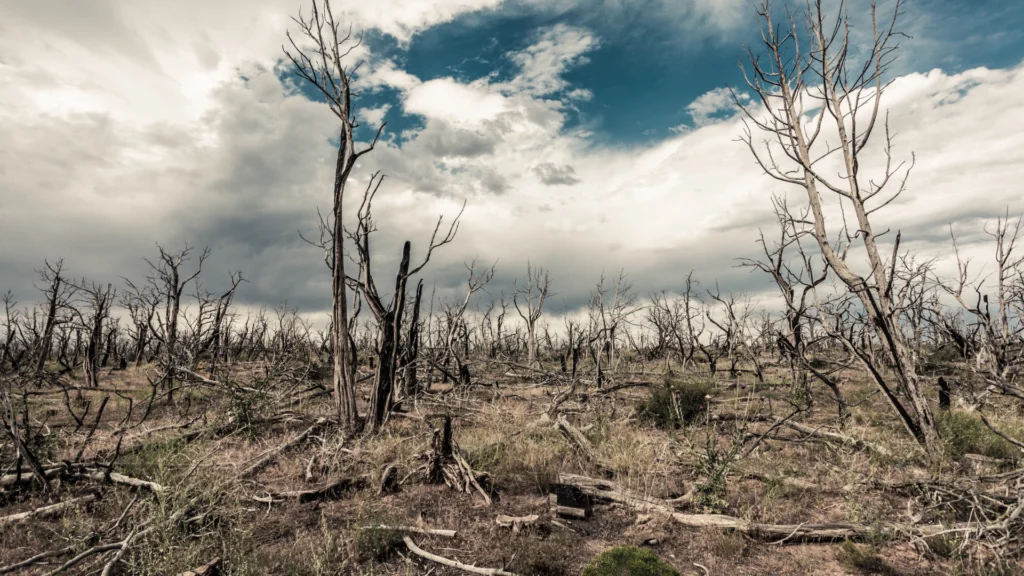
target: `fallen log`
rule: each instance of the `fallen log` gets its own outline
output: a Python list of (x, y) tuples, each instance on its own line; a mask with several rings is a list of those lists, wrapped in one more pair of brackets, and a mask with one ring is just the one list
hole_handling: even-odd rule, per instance
[(749, 522), (732, 516), (717, 514), (689, 514), (676, 511), (664, 501), (631, 492), (611, 482), (572, 474), (559, 474), (559, 483), (576, 486), (584, 493), (602, 499), (623, 504), (640, 511), (659, 513), (670, 517), (681, 525), (697, 528), (715, 528), (735, 530), (754, 538), (784, 542), (849, 540), (862, 540), (876, 535), (880, 532), (889, 534), (914, 533), (926, 536), (949, 530), (968, 530), (985, 528), (977, 523), (962, 523), (954, 526), (934, 525), (907, 525), (892, 523), (870, 525), (847, 523), (833, 523), (769, 524)]
[(572, 426), (563, 415), (559, 415), (556, 421), (555, 425), (576, 447), (583, 456), (589, 461), (593, 462), (597, 460), (593, 446), (587, 437), (577, 429)]
[(100, 498), (95, 494), (91, 494), (81, 497), (73, 498), (69, 500), (23, 512), (2, 517), (0, 517), (0, 527), (26, 520), (33, 518), (51, 516), (80, 504), (97, 501)]
[(535, 525), (541, 517), (535, 514), (526, 516), (516, 517), (504, 515), (498, 515), (496, 518), (496, 524), (500, 527), (511, 528), (513, 533), (516, 534), (520, 532), (523, 526)]
[[(882, 456), (891, 456), (891, 451), (883, 446), (869, 441), (838, 433), (825, 431), (821, 429), (790, 421), (786, 421), (779, 424), (801, 433), (807, 436), (821, 439), (859, 450), (867, 450)], [(756, 415), (744, 415), (724, 413), (711, 416), (711, 421), (735, 421), (758, 422), (776, 422), (772, 418)]]
[(239, 478), (246, 478), (253, 475), (272, 462), (283, 452), (288, 449), (305, 441), (314, 432), (320, 427), (327, 423), (327, 418), (318, 418), (310, 427), (296, 437), (273, 449), (265, 453), (253, 464), (238, 474)]
[(272, 503), (287, 500), (296, 500), (300, 503), (337, 498), (344, 492), (361, 489), (367, 485), (367, 479), (362, 477), (344, 478), (322, 487), (304, 490), (290, 491), (267, 491), (267, 496), (253, 496), (253, 500), (263, 503)]
[(6, 566), (0, 568), (0, 574), (5, 574), (35, 564), (52, 557), (65, 555), (74, 551), (74, 547), (69, 546), (65, 548), (41, 553), (19, 562)]
[[(23, 471), (20, 473), (13, 473), (0, 476), (0, 487), (7, 487), (19, 484), (31, 482), (35, 477), (31, 471)], [(58, 476), (64, 468), (61, 464), (54, 466), (46, 466), (42, 467), (43, 473), (46, 479), (52, 479)]]
[(402, 539), (409, 551), (416, 555), (431, 561), (450, 567), (476, 574), (488, 576), (517, 576), (513, 573), (495, 568), (483, 568), (466, 564), (427, 552), (418, 547), (407, 535)]
[(128, 486), (139, 489), (145, 489), (159, 496), (163, 494), (167, 491), (164, 486), (155, 482), (143, 480), (131, 477), (115, 472), (107, 470), (91, 468), (83, 468), (73, 472), (70, 476), (86, 478), (94, 480)]
[(360, 528), (364, 530), (378, 530), (402, 532), (417, 533), (415, 534), (438, 536), (453, 538), (457, 536), (457, 530), (425, 528), (410, 526), (400, 526), (376, 525), (374, 526), (365, 526)]

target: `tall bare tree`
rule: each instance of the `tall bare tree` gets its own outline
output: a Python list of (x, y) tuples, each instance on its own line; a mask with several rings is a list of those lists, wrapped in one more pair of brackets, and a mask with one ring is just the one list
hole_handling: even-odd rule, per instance
[(526, 325), (528, 341), (528, 364), (540, 366), (537, 351), (536, 325), (541, 315), (543, 306), (549, 292), (550, 284), (549, 272), (540, 267), (531, 265), (528, 260), (527, 265), (527, 275), (523, 286), (516, 285), (513, 295), (513, 304)]
[(376, 348), (377, 364), (371, 396), (371, 410), (367, 420), (368, 431), (377, 431), (384, 423), (390, 410), (395, 390), (396, 377), (400, 374), (403, 341), (401, 333), (407, 299), (408, 280), (417, 274), (427, 265), (435, 249), (451, 242), (457, 233), (461, 211), (452, 222), (446, 234), (439, 236), (444, 217), (439, 217), (429, 242), (423, 259), (418, 266), (411, 266), (411, 242), (405, 241), (394, 288), (390, 303), (384, 301), (378, 288), (373, 274), (370, 238), (377, 228), (372, 216), (372, 202), (384, 179), (383, 175), (376, 173), (371, 176), (357, 215), (357, 225), (354, 231), (345, 231), (352, 240), (355, 247), (359, 272), (358, 277), (348, 277), (347, 281), (352, 288), (358, 291), (373, 315), (379, 332)]
[[(884, 368), (856, 343), (845, 338), (840, 330), (834, 333), (859, 358), (910, 434), (930, 451), (939, 446), (936, 424), (914, 363), (911, 347), (901, 329), (892, 291), (898, 250), (898, 233), (891, 257), (884, 257), (870, 216), (895, 200), (904, 191), (913, 161), (893, 160), (893, 136), (882, 108), (882, 98), (888, 85), (886, 76), (902, 35), (896, 29), (903, 2), (897, 1), (890, 18), (880, 23), (874, 1), (871, 5), (872, 40), (865, 48), (862, 62), (853, 61), (861, 47), (852, 45), (850, 16), (846, 4), (839, 4), (835, 18), (828, 18), (821, 0), (810, 2), (802, 16), (802, 26), (791, 12), (785, 27), (775, 22), (771, 2), (763, 0), (758, 8), (764, 49), (760, 53), (748, 50), (750, 68), (745, 70), (748, 87), (756, 93), (755, 103), (747, 103), (734, 92), (734, 100), (744, 113), (747, 129), (743, 139), (761, 168), (774, 179), (801, 188), (807, 197), (813, 236), (829, 268), (857, 300), (888, 357), (890, 366)], [(880, 151), (884, 161), (872, 171), (867, 170), (871, 138), (879, 130), (885, 130)], [(828, 198), (835, 202), (832, 215), (840, 224), (827, 220)], [(866, 262), (867, 272), (856, 272), (852, 259)], [(753, 137), (750, 125), (765, 135), (764, 141)], [(852, 248), (859, 246), (856, 258), (848, 258)], [(851, 213), (856, 221), (850, 225), (845, 219)]]
[(347, 32), (342, 31), (342, 23), (336, 20), (329, 0), (312, 0), (312, 12), (307, 19), (301, 12), (293, 19), (300, 29), (298, 40), (287, 34), (291, 49), (281, 47), (297, 74), (321, 93), (330, 109), (340, 121), (338, 147), (335, 166), (331, 213), (328, 221), (320, 220), (321, 239), (318, 245), (325, 250), (325, 260), (332, 273), (332, 347), (333, 383), (339, 423), (348, 430), (354, 430), (358, 422), (354, 383), (354, 366), (351, 360), (349, 325), (347, 318), (347, 285), (344, 262), (343, 201), (348, 180), (358, 159), (373, 150), (386, 124), (379, 126), (371, 143), (360, 150), (356, 150), (355, 131), (358, 125), (353, 104), (351, 82), (361, 62), (349, 62), (349, 56), (359, 45), (362, 39), (354, 39), (350, 26)]
[(53, 264), (44, 260), (45, 269), (38, 272), (44, 285), (41, 289), (46, 299), (46, 312), (42, 334), (37, 347), (34, 367), (36, 374), (41, 374), (51, 351), (54, 328), (63, 321), (62, 311), (66, 311), (71, 297), (74, 291), (74, 286), (66, 282), (63, 273), (64, 261), (61, 257)]
[(162, 313), (154, 315), (157, 321), (155, 326), (150, 326), (149, 331), (162, 347), (162, 360), (166, 383), (169, 393), (168, 399), (173, 400), (174, 379), (180, 357), (179, 342), (179, 323), (182, 313), (181, 307), (183, 294), (187, 286), (195, 281), (201, 274), (203, 265), (210, 253), (207, 247), (199, 253), (195, 272), (188, 276), (182, 269), (183, 265), (191, 259), (193, 249), (186, 244), (182, 250), (175, 252), (169, 251), (158, 244), (158, 257), (156, 261), (146, 260), (151, 269), (151, 275), (146, 279), (153, 293), (162, 305)]

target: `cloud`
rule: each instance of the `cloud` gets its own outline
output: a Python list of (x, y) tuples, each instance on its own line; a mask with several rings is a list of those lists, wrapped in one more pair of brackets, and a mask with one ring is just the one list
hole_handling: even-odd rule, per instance
[(550, 185), (572, 185), (577, 184), (581, 181), (576, 177), (575, 169), (569, 164), (558, 166), (549, 162), (544, 162), (535, 166), (533, 170), (543, 184)]
[[(705, 93), (686, 106), (686, 110), (696, 126), (702, 126), (714, 121), (730, 117), (737, 111), (730, 88), (720, 87)], [(740, 93), (736, 96), (743, 102), (749, 101), (750, 97), (744, 93)]]
[[(272, 72), (287, 14), (269, 2), (215, 4), (209, 13), (187, 3), (107, 3), (81, 23), (114, 35), (100, 40), (48, 26), (38, 14), (21, 6), (4, 23), (8, 32), (0, 40), (0, 218), (0, 276), (22, 301), (33, 298), (32, 271), (47, 257), (66, 256), (73, 274), (109, 281), (146, 272), (140, 257), (153, 254), (153, 243), (211, 245), (210, 285), (225, 281), (227, 269), (242, 269), (250, 280), (238, 293), (243, 304), (272, 306), (285, 299), (309, 311), (326, 310), (331, 290), (320, 252), (301, 242), (296, 231), (315, 231), (315, 210), (329, 206), (336, 122), (324, 104), (306, 99)], [(625, 268), (640, 291), (678, 288), (691, 268), (708, 284), (719, 279), (723, 289), (761, 291), (766, 279), (736, 268), (734, 258), (756, 254), (757, 227), (772, 227), (771, 193), (787, 194), (793, 206), (804, 202), (799, 189), (789, 189), (763, 175), (736, 137), (742, 126), (729, 112), (723, 88), (704, 94), (686, 107), (694, 124), (664, 140), (634, 146), (597, 145), (568, 120), (574, 102), (588, 93), (565, 77), (603, 42), (590, 28), (558, 26), (537, 30), (529, 47), (510, 55), (511, 74), (464, 81), (448, 77), (419, 78), (404, 69), (400, 59), (371, 58), (360, 88), (395, 91), (392, 107), (364, 99), (359, 118), (369, 124), (398, 113), (414, 114), (422, 120), (359, 161), (347, 201), (355, 203), (369, 173), (379, 168), (389, 175), (376, 200), (375, 264), (386, 278), (394, 270), (404, 239), (413, 241), (414, 259), (420, 256), (439, 214), (451, 219), (468, 199), (457, 240), (434, 253), (426, 279), (451, 296), (464, 280), (463, 260), (500, 261), (492, 292), (507, 291), (528, 260), (551, 269), (559, 290), (550, 310), (582, 305), (599, 274)], [(918, 160), (903, 198), (877, 214), (877, 229), (902, 229), (904, 244), (925, 255), (948, 255), (947, 226), (952, 219), (965, 231), (986, 217), (1022, 210), (1019, 183), (1024, 177), (1024, 142), (1017, 127), (1024, 122), (1024, 68), (911, 73), (895, 79), (885, 98), (901, 158), (914, 151)], [(365, 12), (405, 39), (426, 26), (493, 3), (435, 2), (436, 10), (391, 1), (390, 9), (408, 7), (411, 13)], [(730, 30), (730, 15), (713, 2), (678, 3), (720, 30)], [(231, 22), (219, 36), (202, 34), (219, 22)], [(62, 3), (43, 6), (59, 17)], [(866, 157), (866, 173), (878, 163)]]
[[(570, 85), (562, 76), (570, 68), (586, 62), (585, 53), (597, 48), (599, 42), (588, 30), (562, 24), (558, 24), (541, 31), (536, 41), (524, 50), (511, 54), (510, 58), (520, 69), (520, 73), (502, 89), (513, 92), (528, 94), (532, 96), (546, 96), (565, 90)], [(589, 92), (577, 88), (572, 94), (572, 99), (586, 99), (590, 97)]]

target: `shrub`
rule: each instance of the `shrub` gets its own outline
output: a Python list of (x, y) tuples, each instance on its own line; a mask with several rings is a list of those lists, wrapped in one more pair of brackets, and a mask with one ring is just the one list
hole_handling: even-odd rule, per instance
[(977, 415), (962, 411), (953, 410), (944, 414), (939, 421), (939, 432), (947, 452), (953, 458), (960, 458), (969, 453), (975, 453), (994, 458), (1016, 461), (1020, 455), (1019, 451), (1011, 444), (996, 434), (985, 425)]
[(538, 542), (530, 540), (519, 550), (514, 565), (514, 572), (520, 574), (527, 574), (535, 576), (564, 576), (570, 573), (570, 555), (565, 554), (566, 548), (571, 545), (567, 540), (553, 537), (553, 541), (544, 541)]
[(840, 545), (840, 549), (836, 554), (836, 559), (846, 570), (857, 573), (866, 574), (892, 574), (892, 571), (876, 553), (873, 547), (867, 547), (861, 548), (849, 541), (845, 541)]
[(649, 550), (637, 547), (627, 546), (621, 546), (612, 548), (600, 554), (584, 569), (583, 576), (680, 576), (680, 572)]
[(358, 563), (375, 562), (385, 562), (394, 554), (395, 550), (404, 544), (400, 533), (393, 530), (374, 526), (358, 529), (351, 544), (351, 554)]
[(663, 384), (653, 388), (649, 397), (638, 406), (638, 413), (641, 419), (663, 429), (674, 429), (693, 422), (708, 410), (708, 397), (713, 391), (713, 385), (707, 381), (666, 379)]

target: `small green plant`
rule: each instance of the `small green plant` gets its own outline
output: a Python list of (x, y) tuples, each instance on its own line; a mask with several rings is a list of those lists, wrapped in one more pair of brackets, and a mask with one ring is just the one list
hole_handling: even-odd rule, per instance
[(620, 546), (609, 549), (598, 556), (583, 570), (583, 576), (680, 576), (680, 572), (647, 549), (629, 546)]
[(944, 414), (939, 421), (939, 432), (945, 446), (947, 454), (952, 458), (960, 458), (969, 452), (1003, 460), (1016, 461), (1020, 456), (1020, 452), (1011, 444), (988, 428), (977, 415), (965, 411), (953, 410)]
[(551, 539), (538, 542), (530, 540), (519, 550), (513, 565), (514, 572), (520, 574), (527, 574), (535, 576), (564, 576), (570, 573), (569, 556), (564, 552), (570, 544), (565, 538), (552, 537)]
[(230, 428), (241, 432), (250, 437), (255, 436), (259, 426), (255, 426), (274, 408), (275, 400), (270, 393), (270, 385), (262, 385), (262, 381), (257, 380), (248, 388), (231, 388), (230, 403), (228, 413), (228, 423)]
[(697, 483), (694, 499), (694, 503), (702, 507), (707, 513), (723, 513), (729, 505), (725, 499), (726, 491), (726, 478), (736, 454), (734, 449), (728, 452), (720, 450), (709, 435), (708, 441), (703, 451), (697, 454), (697, 460), (694, 471), (703, 478)]
[(637, 411), (640, 418), (661, 429), (676, 429), (695, 421), (707, 411), (710, 396), (714, 390), (712, 384), (705, 380), (683, 380), (667, 378), (662, 384), (653, 388), (649, 397), (640, 404)]
[(877, 554), (875, 548), (871, 546), (860, 547), (849, 541), (843, 541), (836, 555), (836, 560), (848, 571), (861, 574), (892, 574), (891, 570)]
[(386, 562), (403, 543), (400, 533), (390, 529), (371, 526), (358, 529), (352, 542), (352, 556), (358, 563), (378, 562), (376, 563)]

